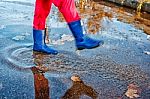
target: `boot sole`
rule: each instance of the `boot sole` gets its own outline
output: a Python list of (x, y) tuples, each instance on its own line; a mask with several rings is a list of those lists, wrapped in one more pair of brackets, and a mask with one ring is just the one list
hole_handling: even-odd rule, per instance
[(102, 43), (99, 43), (99, 45), (89, 48), (81, 47), (77, 47), (77, 50), (90, 49), (96, 48), (104, 44), (104, 42), (100, 42)]
[(59, 53), (50, 53), (42, 51), (36, 50), (32, 50), (36, 53), (40, 53), (39, 54), (41, 53), (46, 54), (50, 54), (57, 55)]
[(77, 50), (82, 50), (87, 49), (91, 49), (99, 47), (100, 45), (90, 48), (88, 48), (78, 47)]

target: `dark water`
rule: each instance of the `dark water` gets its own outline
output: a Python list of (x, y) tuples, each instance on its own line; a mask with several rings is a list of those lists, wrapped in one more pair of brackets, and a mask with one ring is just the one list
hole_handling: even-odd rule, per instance
[[(100, 47), (94, 49), (88, 50), (84, 50), (76, 52), (73, 39), (71, 33), (68, 28), (66, 24), (59, 13), (56, 12), (58, 11), (54, 6), (51, 14), (48, 25), (49, 25), (50, 39), (51, 37), (52, 42), (50, 46), (52, 46), (61, 52), (57, 55), (48, 55), (40, 53), (34, 53), (32, 50), (32, 24), (34, 4), (32, 0), (25, 1), (0, 1), (0, 20), (1, 18), (0, 27), (0, 79), (0, 99), (34, 99), (34, 97), (40, 97), (40, 96), (44, 99), (48, 98), (55, 99), (61, 99), (59, 98), (68, 94), (65, 92), (70, 92), (70, 98), (72, 93), (83, 93), (87, 95), (81, 95), (81, 99), (90, 99), (90, 97), (101, 99), (116, 99), (119, 97), (126, 99), (125, 93), (129, 84), (134, 83), (139, 86), (141, 90), (140, 99), (150, 99), (150, 55), (148, 54), (150, 51), (150, 41), (148, 38), (148, 36), (144, 30), (139, 29), (137, 23), (132, 24), (135, 13), (126, 12), (125, 10), (121, 11), (118, 11), (119, 7), (114, 6), (111, 8), (107, 5), (97, 5), (96, 9), (93, 6), (93, 12), (87, 8), (87, 10), (79, 9), (83, 19), (84, 29), (90, 33), (89, 36), (95, 38), (104, 40), (104, 45)], [(69, 78), (73, 75), (79, 75), (82, 81), (83, 82), (74, 82)], [(46, 66), (47, 71), (48, 72), (44, 73), (36, 69), (34, 66)], [(77, 92), (78, 88), (84, 89)], [(129, 18), (132, 19), (129, 23)], [(138, 23), (142, 25), (143, 27), (142, 23)]]

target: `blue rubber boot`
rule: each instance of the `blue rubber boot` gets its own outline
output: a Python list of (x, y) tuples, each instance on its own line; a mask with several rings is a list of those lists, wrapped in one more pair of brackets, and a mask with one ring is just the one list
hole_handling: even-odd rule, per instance
[(45, 42), (45, 36), (46, 36), (44, 32), (44, 30), (39, 30), (33, 29), (33, 37), (34, 41), (33, 50), (39, 52), (41, 52), (49, 54), (57, 54), (58, 52), (58, 51), (48, 47)]
[(100, 40), (97, 40), (90, 38), (89, 37), (84, 35), (83, 32), (83, 31), (80, 20), (76, 21), (73, 22), (69, 23), (68, 24), (70, 29), (72, 33), (75, 38), (76, 44), (77, 49), (79, 50), (86, 49), (90, 49), (95, 48), (103, 44), (104, 42)]

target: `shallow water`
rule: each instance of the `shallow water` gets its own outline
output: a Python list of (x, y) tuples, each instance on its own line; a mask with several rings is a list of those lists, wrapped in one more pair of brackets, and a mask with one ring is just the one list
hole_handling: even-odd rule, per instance
[[(95, 49), (78, 51), (76, 52), (73, 39), (71, 33), (66, 24), (61, 16), (61, 14), (57, 13), (57, 9), (53, 6), (48, 24), (49, 28), (50, 36), (52, 42), (50, 45), (59, 50), (60, 53), (57, 55), (47, 55), (40, 53), (36, 53), (32, 52), (32, 24), (34, 4), (34, 0), (17, 1), (7, 0), (2, 0), (0, 3), (0, 17), (1, 21), (0, 26), (0, 61), (0, 99), (34, 99), (35, 96), (38, 96), (35, 91), (36, 85), (38, 86), (38, 82), (37, 84), (36, 81), (43, 83), (44, 88), (48, 88), (50, 92), (44, 91), (44, 95), (48, 95), (52, 99), (59, 99), (66, 94), (65, 93), (73, 84), (69, 77), (75, 74), (80, 76), (85, 85), (91, 86), (98, 94), (98, 99), (115, 99), (121, 97), (125, 98), (124, 94), (127, 90), (127, 86), (131, 83), (135, 83), (139, 86), (141, 90), (140, 99), (149, 99), (150, 95), (150, 55), (145, 52), (150, 52), (150, 41), (144, 29), (138, 28), (138, 26), (144, 26), (145, 19), (146, 20), (150, 21), (146, 18), (138, 17), (138, 19), (144, 20), (143, 23), (138, 22), (134, 22), (136, 13), (128, 11), (122, 7), (121, 9), (117, 6), (107, 4), (107, 5), (102, 2), (100, 4), (96, 3), (95, 6), (90, 7), (85, 9), (78, 9), (80, 12), (83, 19), (84, 30), (89, 32), (88, 36), (95, 38), (104, 40), (104, 45)], [(47, 72), (43, 74), (38, 71), (33, 71), (32, 68), (35, 66), (47, 66)], [(87, 96), (81, 96), (82, 99), (91, 99)], [(41, 77), (42, 80), (36, 79), (36, 77)], [(66, 39), (69, 35), (70, 40)], [(33, 72), (38, 72), (37, 75)], [(149, 26), (146, 24), (147, 28)]]

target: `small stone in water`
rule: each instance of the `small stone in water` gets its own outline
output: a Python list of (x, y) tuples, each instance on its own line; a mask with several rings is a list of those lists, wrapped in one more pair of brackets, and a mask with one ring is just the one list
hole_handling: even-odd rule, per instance
[(144, 51), (145, 54), (150, 55), (150, 52), (148, 51)]
[(147, 40), (150, 40), (150, 35), (147, 35)]

